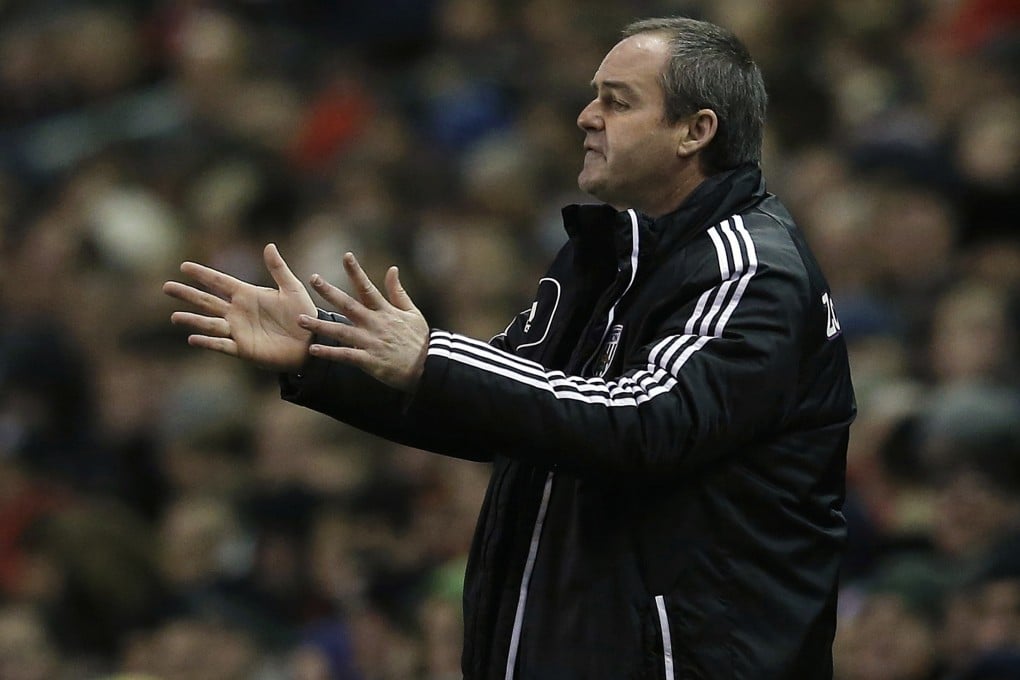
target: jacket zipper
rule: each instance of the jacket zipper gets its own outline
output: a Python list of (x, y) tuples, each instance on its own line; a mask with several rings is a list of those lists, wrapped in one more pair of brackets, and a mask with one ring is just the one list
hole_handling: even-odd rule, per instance
[[(532, 534), (529, 552), (522, 578), (508, 653), (505, 676), (505, 680), (513, 680), (515, 673), (529, 585), (537, 556), (542, 528), (548, 508), (555, 473), (552, 469), (547, 474), (542, 498)], [(628, 210), (632, 232), (631, 275), (627, 285), (613, 303), (608, 312), (606, 327), (599, 342), (596, 346), (594, 352), (582, 366), (581, 375), (585, 374), (590, 364), (599, 353), (614, 320), (616, 307), (632, 286), (636, 278), (639, 252), (639, 227), (637, 215), (634, 210)], [(673, 680), (671, 663), (670, 659), (670, 668), (669, 680)]]
[(663, 668), (665, 680), (675, 680), (673, 663), (672, 646), (668, 620), (664, 596), (660, 595), (655, 597), (655, 601), (658, 614), (663, 651)]
[(631, 221), (632, 239), (631, 266), (631, 274), (627, 285), (613, 303), (608, 312), (605, 328), (599, 341), (596, 345), (593, 353), (582, 366), (581, 374), (585, 375), (591, 364), (598, 356), (615, 320), (616, 307), (632, 286), (636, 278), (638, 265), (639, 245), (639, 234), (637, 214), (633, 209), (627, 211)]

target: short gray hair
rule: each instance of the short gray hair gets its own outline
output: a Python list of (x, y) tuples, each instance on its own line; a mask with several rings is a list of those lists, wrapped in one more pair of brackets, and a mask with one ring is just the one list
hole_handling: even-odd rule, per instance
[(645, 33), (660, 33), (666, 36), (671, 50), (662, 78), (665, 100), (665, 115), (668, 122), (672, 123), (701, 109), (712, 109), (718, 118), (718, 129), (715, 137), (701, 155), (705, 170), (710, 173), (726, 170), (744, 163), (759, 163), (761, 158), (767, 103), (767, 96), (761, 71), (742, 42), (728, 30), (711, 23), (684, 17), (641, 19), (628, 25), (623, 32), (624, 38)]

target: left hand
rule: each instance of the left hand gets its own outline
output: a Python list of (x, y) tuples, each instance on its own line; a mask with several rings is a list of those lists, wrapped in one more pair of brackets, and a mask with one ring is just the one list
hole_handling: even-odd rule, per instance
[(307, 350), (312, 356), (354, 365), (385, 384), (403, 391), (413, 391), (423, 371), (429, 338), (429, 325), (400, 283), (398, 268), (390, 267), (385, 276), (386, 298), (373, 284), (352, 253), (346, 253), (343, 258), (344, 267), (356, 293), (357, 299), (327, 282), (319, 274), (312, 277), (311, 284), (317, 293), (351, 321), (352, 325), (322, 320), (303, 314), (298, 317), (298, 324), (317, 335), (334, 339), (342, 345), (337, 347), (312, 343)]

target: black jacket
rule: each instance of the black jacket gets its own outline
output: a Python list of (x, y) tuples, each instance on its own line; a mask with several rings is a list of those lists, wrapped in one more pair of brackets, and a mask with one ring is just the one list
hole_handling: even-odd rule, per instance
[(346, 366), (312, 361), (300, 378), (283, 379), (283, 396), (395, 441), (453, 456), (494, 462), (468, 563), (465, 598), (465, 678), (579, 679), (680, 678), (806, 680), (831, 677), (838, 565), (845, 538), (843, 506), (846, 441), (855, 409), (846, 353), (826, 281), (781, 202), (766, 192), (758, 168), (744, 167), (707, 179), (676, 212), (655, 220), (603, 206), (569, 206), (563, 213), (570, 239), (538, 286), (535, 303), (489, 344), (437, 329), (431, 332), (425, 371), (410, 400)]

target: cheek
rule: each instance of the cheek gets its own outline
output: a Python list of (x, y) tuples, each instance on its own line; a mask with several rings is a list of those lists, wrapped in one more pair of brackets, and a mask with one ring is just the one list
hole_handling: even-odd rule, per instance
[(655, 132), (645, 132), (640, 130), (629, 136), (619, 135), (615, 145), (610, 143), (608, 157), (616, 171), (623, 170), (636, 175), (649, 176), (661, 174), (668, 168), (673, 156), (669, 141), (662, 135)]
[(606, 158), (614, 168), (632, 168), (641, 158), (644, 151), (644, 145), (639, 137), (633, 134), (628, 134), (629, 131), (619, 130), (615, 136), (607, 135)]

